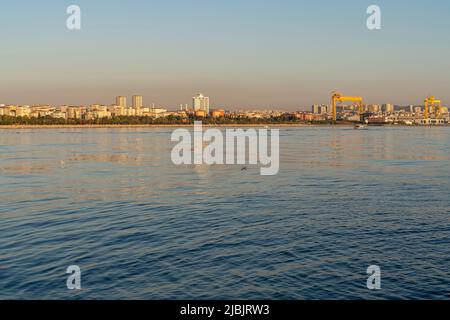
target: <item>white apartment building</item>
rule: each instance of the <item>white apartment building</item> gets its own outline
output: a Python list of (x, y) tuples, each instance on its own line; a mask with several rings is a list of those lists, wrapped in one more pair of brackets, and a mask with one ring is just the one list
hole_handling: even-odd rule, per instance
[(204, 95), (200, 93), (193, 97), (193, 107), (194, 111), (198, 111), (201, 110), (206, 111), (209, 115), (210, 109), (210, 101), (209, 97), (204, 96)]

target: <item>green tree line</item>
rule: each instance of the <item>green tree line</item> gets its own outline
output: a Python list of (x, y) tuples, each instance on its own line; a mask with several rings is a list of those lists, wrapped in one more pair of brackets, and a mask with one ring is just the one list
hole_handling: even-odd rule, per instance
[[(199, 117), (191, 116), (187, 118), (172, 116), (161, 118), (157, 118), (133, 116), (116, 116), (109, 118), (105, 118), (89, 120), (77, 119), (70, 119), (54, 118), (49, 116), (36, 118), (34, 117), (22, 117), (0, 116), (0, 125), (88, 125), (175, 125), (192, 124), (196, 121), (201, 121), (206, 125), (234, 125), (232, 124), (241, 125), (287, 124), (306, 123), (291, 115), (288, 114), (280, 116), (267, 118), (231, 117), (227, 116), (218, 118), (208, 117)], [(328, 124), (328, 121), (320, 121), (318, 122), (309, 122), (316, 124)]]

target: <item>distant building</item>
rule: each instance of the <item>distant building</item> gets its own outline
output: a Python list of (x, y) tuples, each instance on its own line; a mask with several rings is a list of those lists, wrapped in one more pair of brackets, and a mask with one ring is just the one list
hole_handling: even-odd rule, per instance
[(17, 117), (21, 117), (30, 116), (31, 110), (29, 106), (18, 106), (16, 109), (16, 115)]
[(314, 104), (311, 108), (311, 112), (314, 114), (326, 114), (328, 111), (328, 107), (327, 105), (323, 105)]
[(375, 115), (368, 117), (366, 120), (368, 124), (378, 124), (380, 125), (388, 123), (388, 120), (386, 116), (376, 115)]
[(133, 108), (142, 108), (143, 106), (143, 97), (141, 96), (136, 95), (132, 97), (132, 104)]
[(395, 109), (394, 105), (392, 104), (383, 104), (382, 107), (382, 111), (386, 113), (394, 113)]
[(421, 125), (444, 125), (446, 124), (445, 119), (416, 119), (415, 122), (416, 124)]
[(357, 122), (361, 121), (361, 116), (358, 114), (349, 114), (347, 115), (343, 115), (343, 119), (349, 121), (353, 122)]
[(379, 105), (368, 105), (367, 110), (368, 112), (377, 113), (381, 110), (380, 109)]
[(322, 107), (321, 105), (319, 109), (320, 113), (321, 114), (327, 114), (328, 112), (328, 106), (324, 105)]
[(319, 114), (320, 112), (320, 106), (318, 104), (314, 104), (313, 106), (312, 104), (311, 111), (314, 114)]
[(195, 113), (196, 116), (199, 117), (205, 117), (209, 114), (204, 110), (196, 110)]
[(213, 110), (212, 113), (212, 117), (215, 118), (220, 118), (225, 116), (225, 111), (222, 109), (216, 109), (218, 110)]
[(124, 96), (120, 96), (116, 97), (116, 105), (121, 106), (123, 108), (127, 108), (127, 98)]
[(70, 119), (81, 119), (81, 109), (77, 107), (67, 107), (67, 118)]
[(193, 107), (194, 111), (205, 111), (207, 115), (210, 111), (210, 104), (209, 97), (204, 96), (204, 95), (200, 93), (193, 97)]

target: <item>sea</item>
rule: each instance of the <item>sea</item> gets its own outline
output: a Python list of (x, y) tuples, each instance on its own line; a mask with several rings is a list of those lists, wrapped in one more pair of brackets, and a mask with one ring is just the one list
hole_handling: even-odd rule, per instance
[[(366, 131), (344, 126), (304, 126), (300, 127), (280, 127), (280, 167), (277, 176), (261, 176), (259, 165), (175, 165), (171, 160), (173, 127), (22, 129), (0, 129), (0, 299), (48, 299), (53, 300), (114, 299), (161, 300), (212, 299), (335, 300), (450, 299), (450, 127), (369, 127)], [(69, 266), (78, 266), (81, 271), (81, 290), (68, 290)], [(368, 289), (369, 266), (380, 267), (381, 290)]]

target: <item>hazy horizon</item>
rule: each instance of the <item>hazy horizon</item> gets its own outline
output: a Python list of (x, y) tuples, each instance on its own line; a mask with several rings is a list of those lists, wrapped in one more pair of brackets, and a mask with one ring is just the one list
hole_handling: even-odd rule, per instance
[[(446, 106), (450, 103), (450, 61), (450, 22), (446, 13), (450, 12), (450, 2), (442, 0), (435, 1), (431, 4), (424, 1), (368, 1), (347, 0), (338, 2), (329, 0), (311, 2), (286, 0), (261, 3), (255, 0), (241, 1), (143, 1), (57, 1), (44, 0), (37, 3), (21, 0), (3, 4), (0, 14), (1, 60), (0, 103), (69, 105), (112, 104), (116, 95), (132, 96), (136, 94), (143, 95), (146, 106), (153, 104), (174, 108), (182, 104), (191, 104), (191, 97), (199, 91), (209, 95), (213, 107), (234, 108), (276, 108), (290, 110), (306, 108), (315, 103), (328, 105), (331, 91), (336, 90), (349, 95), (362, 95), (366, 103), (392, 103), (397, 105), (422, 104), (424, 98), (431, 94), (441, 99)], [(66, 27), (66, 8), (73, 4), (80, 5), (82, 12), (82, 31), (69, 31)], [(382, 31), (369, 31), (366, 27), (366, 9), (373, 3), (382, 8)]]

